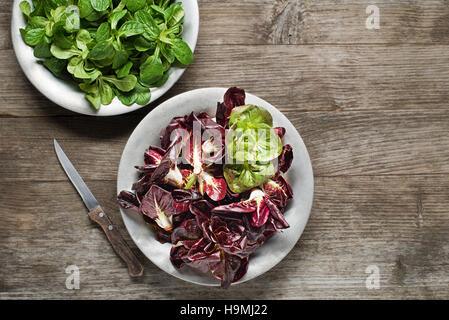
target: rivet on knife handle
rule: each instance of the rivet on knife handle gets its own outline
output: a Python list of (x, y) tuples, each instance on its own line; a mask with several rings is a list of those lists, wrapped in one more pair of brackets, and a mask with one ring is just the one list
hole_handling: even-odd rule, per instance
[(104, 213), (103, 209), (99, 206), (98, 206), (88, 213), (91, 220), (95, 222), (101, 226), (116, 253), (122, 258), (127, 265), (129, 270), (129, 274), (133, 277), (138, 277), (142, 275), (143, 271), (143, 267), (141, 263), (134, 254), (124, 240), (120, 234), (118, 230), (112, 223), (108, 216)]

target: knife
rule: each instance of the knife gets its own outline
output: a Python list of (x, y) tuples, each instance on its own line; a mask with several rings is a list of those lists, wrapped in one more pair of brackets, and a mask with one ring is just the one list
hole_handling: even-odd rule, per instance
[(100, 205), (72, 164), (55, 139), (54, 140), (54, 145), (56, 153), (61, 165), (78, 192), (89, 211), (88, 215), (91, 220), (96, 223), (102, 228), (116, 253), (124, 260), (128, 267), (130, 276), (135, 277), (141, 276), (143, 272), (143, 267), (141, 263), (134, 254), (124, 240), (117, 229), (112, 223), (109, 217), (104, 212)]

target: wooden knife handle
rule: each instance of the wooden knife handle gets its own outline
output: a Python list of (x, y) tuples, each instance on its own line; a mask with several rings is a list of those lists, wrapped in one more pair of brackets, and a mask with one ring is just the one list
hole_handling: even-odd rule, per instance
[(143, 271), (143, 266), (131, 250), (124, 240), (116, 227), (112, 223), (108, 216), (104, 212), (101, 206), (97, 206), (97, 207), (88, 213), (90, 219), (100, 225), (107, 237), (116, 253), (124, 260), (128, 267), (130, 276), (134, 277), (138, 277), (142, 275)]

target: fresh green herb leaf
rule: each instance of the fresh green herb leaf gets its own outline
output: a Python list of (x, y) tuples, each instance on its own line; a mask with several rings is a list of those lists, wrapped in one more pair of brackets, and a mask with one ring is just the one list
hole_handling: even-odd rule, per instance
[(72, 47), (73, 45), (73, 34), (69, 35), (67, 35), (62, 31), (57, 31), (54, 35), (52, 39), (54, 44), (59, 47), (63, 49), (68, 49)]
[(126, 14), (127, 12), (127, 10), (120, 10), (115, 12), (114, 12), (109, 19), (110, 25), (111, 25), (111, 29), (115, 30), (118, 23)]
[(113, 69), (117, 69), (124, 65), (128, 60), (129, 55), (128, 54), (126, 50), (119, 50), (119, 51), (115, 53), (113, 60), (112, 67)]
[(161, 42), (159, 42), (158, 45), (162, 54), (169, 63), (172, 64), (175, 60), (175, 56), (171, 48), (168, 44)]
[(122, 78), (128, 75), (133, 65), (134, 64), (130, 61), (129, 61), (120, 68), (116, 70), (115, 70), (117, 77), (118, 78)]
[(29, 2), (27, 1), (22, 1), (19, 5), (20, 10), (21, 10), (24, 15), (29, 16), (31, 12), (31, 7)]
[(114, 49), (112, 45), (112, 42), (108, 40), (104, 40), (99, 42), (94, 46), (90, 52), (90, 57), (95, 60), (102, 60), (107, 58), (113, 55), (114, 51)]
[(137, 82), (137, 78), (133, 75), (128, 75), (120, 79), (114, 76), (103, 76), (102, 79), (114, 85), (119, 90), (124, 92), (128, 92), (132, 90), (135, 86)]
[(144, 38), (145, 37), (139, 36), (134, 41), (134, 47), (137, 51), (144, 52), (148, 51), (153, 50), (156, 48), (156, 43), (153, 41), (149, 41)]
[(137, 22), (138, 21), (144, 25), (144, 30), (143, 35), (146, 39), (150, 41), (154, 41), (158, 39), (160, 32), (159, 28), (151, 15), (148, 11), (144, 10), (140, 10), (136, 12), (134, 16)]
[(164, 71), (161, 59), (158, 56), (156, 51), (152, 56), (148, 57), (148, 58), (140, 67), (140, 81), (145, 85), (150, 86), (162, 78)]
[(59, 47), (54, 44), (52, 44), (50, 48), (50, 50), (53, 56), (59, 59), (68, 59), (74, 56), (80, 55), (82, 52), (79, 50), (73, 47), (69, 49), (63, 49)]
[(170, 74), (169, 71), (165, 71), (161, 78), (157, 81), (151, 84), (153, 85), (150, 86), (155, 87), (160, 87), (164, 85), (167, 81), (168, 79)]
[(173, 44), (171, 48), (173, 52), (174, 55), (178, 61), (184, 65), (188, 65), (192, 63), (194, 57), (192, 52), (189, 46), (182, 39), (178, 38), (172, 40)]
[(53, 57), (45, 60), (44, 60), (43, 64), (57, 77), (61, 77), (62, 74), (67, 64), (66, 60), (61, 60)]
[(92, 4), (93, 9), (100, 12), (108, 9), (110, 5), (110, 1), (108, 0), (90, 0), (91, 6)]
[(136, 103), (140, 105), (144, 105), (148, 103), (150, 101), (151, 97), (151, 93), (149, 89), (143, 86), (138, 82), (137, 82), (135, 87), (132, 91), (128, 92), (122, 92), (118, 90), (116, 90), (116, 94), (118, 98), (123, 104), (128, 105), (128, 106), (133, 104)]
[(52, 55), (50, 51), (50, 47), (49, 44), (44, 41), (36, 45), (33, 52), (35, 57), (38, 58), (48, 58), (52, 57)]
[(168, 26), (171, 27), (176, 26), (181, 24), (185, 15), (185, 11), (183, 9), (181, 5), (182, 4), (178, 2), (173, 4), (176, 7), (174, 7), (172, 16), (168, 23)]
[(77, 33), (76, 40), (76, 44), (78, 48), (84, 52), (84, 51), (88, 51), (88, 47), (92, 40), (90, 33), (87, 30), (83, 29)]
[(126, 6), (131, 12), (135, 12), (138, 10), (143, 8), (146, 4), (146, 0), (126, 0)]
[(67, 32), (71, 33), (76, 32), (79, 30), (80, 26), (80, 19), (79, 10), (76, 6), (72, 6), (70, 7), (66, 7), (68, 8), (64, 11), (65, 13), (65, 21), (64, 28)]
[(24, 36), (24, 40), (28, 45), (33, 46), (34, 46), (43, 41), (45, 33), (45, 29), (43, 28), (36, 28), (25, 32)]
[(100, 80), (99, 85), (99, 92), (100, 96), (101, 104), (106, 105), (110, 104), (112, 101), (114, 97), (114, 93), (112, 87), (104, 81)]
[(110, 26), (108, 22), (103, 22), (98, 28), (95, 34), (95, 40), (98, 42), (100, 42), (108, 40), (111, 36), (111, 31)]
[(80, 11), (80, 18), (85, 18), (90, 15), (93, 11), (94, 10), (91, 4), (90, 0), (79, 0), (77, 5)]
[(144, 32), (144, 25), (137, 21), (127, 21), (120, 27), (118, 31), (119, 37), (121, 36), (128, 37), (136, 35), (141, 34)]

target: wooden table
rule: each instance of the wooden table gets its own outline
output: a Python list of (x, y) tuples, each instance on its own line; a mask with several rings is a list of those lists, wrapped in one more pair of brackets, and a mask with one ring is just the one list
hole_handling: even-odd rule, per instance
[[(99, 118), (77, 115), (52, 104), (29, 83), (20, 69), (13, 52), (9, 33), (11, 0), (0, 0), (0, 266), (0, 298), (121, 298), (128, 299), (221, 298), (266, 299), (340, 298), (449, 299), (449, 3), (443, 0), (351, 1), (341, 0), (307, 1), (232, 0), (220, 1), (200, 0), (200, 31), (195, 61), (164, 98), (137, 112), (117, 117)], [(124, 228), (116, 201), (116, 173), (122, 150), (133, 129), (152, 108), (168, 98), (185, 91), (210, 86), (239, 86), (277, 106), (294, 124), (308, 147), (315, 174), (315, 195), (311, 217), (300, 240), (288, 256), (277, 266), (257, 279), (231, 288), (227, 291), (190, 284), (170, 276), (157, 268), (138, 251)], [(145, 265), (144, 277), (135, 280), (130, 278), (124, 265), (106, 241), (103, 233), (88, 220), (85, 206), (59, 165), (53, 150), (53, 138), (57, 138), (101, 203)], [(80, 290), (66, 290), (66, 267), (73, 264), (80, 268)], [(366, 29), (366, 6), (376, 4), (380, 11), (380, 29)], [(368, 266), (379, 270), (380, 289), (367, 289)]]

